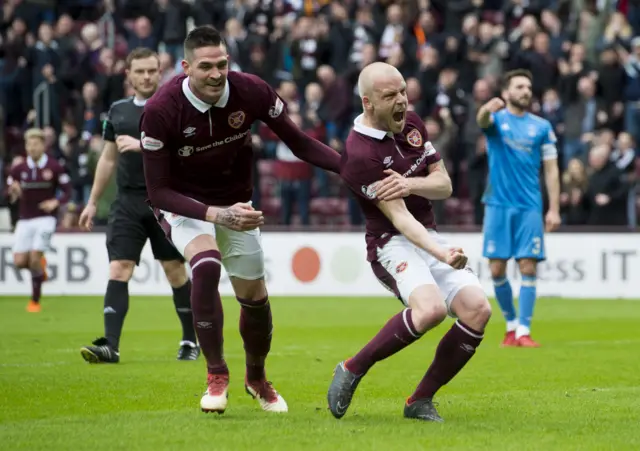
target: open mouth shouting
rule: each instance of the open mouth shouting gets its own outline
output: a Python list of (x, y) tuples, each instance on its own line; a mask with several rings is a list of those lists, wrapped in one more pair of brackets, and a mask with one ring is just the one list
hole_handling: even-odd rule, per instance
[(406, 110), (402, 110), (393, 112), (392, 115), (392, 123), (394, 127), (394, 132), (398, 132), (402, 130), (404, 128), (406, 116)]

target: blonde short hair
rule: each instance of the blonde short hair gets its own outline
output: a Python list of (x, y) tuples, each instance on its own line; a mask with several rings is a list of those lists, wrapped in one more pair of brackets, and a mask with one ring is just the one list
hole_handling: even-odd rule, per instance
[(44, 143), (45, 139), (45, 136), (43, 130), (39, 128), (32, 128), (27, 130), (24, 134), (24, 140), (26, 141), (29, 139), (33, 138), (37, 138), (43, 141)]

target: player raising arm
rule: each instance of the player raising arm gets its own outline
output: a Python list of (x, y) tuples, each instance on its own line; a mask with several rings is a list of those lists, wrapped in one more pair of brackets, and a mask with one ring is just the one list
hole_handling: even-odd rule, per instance
[[(539, 347), (538, 343), (531, 339), (530, 330), (536, 296), (537, 262), (545, 260), (544, 231), (551, 232), (560, 225), (559, 205), (560, 185), (557, 159), (556, 138), (551, 125), (548, 121), (527, 111), (531, 103), (532, 93), (531, 74), (523, 69), (506, 73), (502, 95), (506, 102), (499, 98), (494, 98), (480, 108), (476, 118), (486, 137), (489, 168), (488, 182), (483, 200), (485, 204), (483, 255), (489, 259), (496, 297), (507, 323), (507, 330), (502, 346)], [(511, 286), (506, 276), (507, 261), (514, 257), (518, 263), (522, 278), (519, 300), (520, 314), (518, 319), (515, 311)], [(549, 197), (549, 209), (543, 221), (543, 206), (539, 176), (542, 164)]]
[(288, 117), (285, 104), (267, 83), (253, 75), (230, 71), (226, 46), (218, 31), (206, 25), (191, 31), (184, 42), (185, 59), (182, 63), (185, 73), (166, 83), (146, 105), (141, 122), (144, 169), (150, 201), (179, 252), (191, 263), (193, 282), (191, 301), (197, 334), (208, 368), (208, 387), (199, 404), (204, 411), (224, 412), (227, 405), (229, 370), (223, 356), (223, 311), (218, 289), (222, 264), (229, 276), (241, 309), (240, 330), (246, 354), (245, 387), (266, 411), (287, 412), (287, 404), (266, 379), (265, 361), (271, 345), (272, 316), (264, 279), (264, 259), (259, 228), (264, 222), (263, 215), (248, 204), (252, 194), (252, 152), (250, 129), (256, 120), (264, 121), (300, 159), (333, 172), (339, 172), (340, 157), (337, 152), (304, 134)]
[(341, 176), (356, 195), (366, 218), (366, 239), (369, 261), (378, 280), (401, 300), (406, 308), (390, 319), (374, 338), (352, 358), (337, 364), (328, 393), (329, 408), (336, 418), (341, 418), (346, 412), (357, 386), (374, 364), (398, 352), (441, 323), (449, 312), (458, 319), (441, 340), (431, 365), (404, 407), (404, 417), (429, 421), (442, 421), (432, 402), (435, 393), (459, 372), (474, 354), (482, 339), (484, 330), (491, 313), (488, 301), (475, 274), (466, 266), (467, 258), (461, 249), (451, 247), (436, 231), (430, 198), (443, 199), (451, 195), (451, 183), (439, 154), (427, 139), (426, 129), (417, 114), (407, 111), (406, 82), (395, 67), (383, 63), (374, 63), (364, 68), (357, 83), (365, 112), (356, 119), (341, 160)]

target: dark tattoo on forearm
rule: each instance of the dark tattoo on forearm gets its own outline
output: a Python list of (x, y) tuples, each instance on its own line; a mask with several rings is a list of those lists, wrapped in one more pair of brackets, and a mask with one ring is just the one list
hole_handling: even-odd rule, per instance
[(229, 209), (223, 209), (218, 212), (216, 216), (216, 223), (226, 226), (233, 226), (238, 225), (240, 221), (240, 217), (233, 211)]

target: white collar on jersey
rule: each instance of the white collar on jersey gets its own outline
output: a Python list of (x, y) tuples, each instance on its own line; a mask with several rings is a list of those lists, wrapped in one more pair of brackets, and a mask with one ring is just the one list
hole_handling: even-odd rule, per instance
[(27, 158), (27, 164), (30, 169), (34, 169), (36, 166), (40, 169), (43, 169), (47, 164), (48, 160), (48, 156), (44, 153), (41, 158), (38, 161), (37, 166), (35, 161), (29, 155)]
[(220, 98), (216, 104), (212, 105), (205, 102), (198, 98), (192, 91), (189, 86), (189, 77), (186, 77), (182, 83), (182, 90), (184, 94), (189, 101), (196, 109), (202, 113), (206, 112), (213, 106), (219, 108), (223, 108), (227, 105), (229, 98), (230, 89), (228, 80), (226, 81), (224, 91)]
[(354, 123), (354, 130), (359, 133), (376, 139), (381, 140), (385, 138), (385, 136), (393, 137), (392, 133), (366, 126), (362, 124), (363, 114), (361, 114), (355, 118)]
[(133, 99), (133, 101), (134, 105), (139, 106), (144, 106), (147, 102), (148, 99), (138, 99), (138, 98), (134, 96)]

